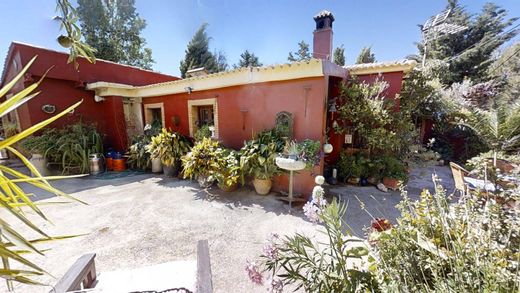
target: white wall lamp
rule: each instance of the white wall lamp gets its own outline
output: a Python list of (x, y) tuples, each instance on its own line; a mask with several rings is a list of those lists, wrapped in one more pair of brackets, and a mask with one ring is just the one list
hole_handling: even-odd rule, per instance
[(97, 95), (95, 95), (94, 98), (95, 102), (101, 102), (105, 101), (105, 98)]
[(193, 90), (193, 88), (189, 86), (184, 88), (187, 93), (188, 91), (188, 95), (189, 93), (190, 95)]

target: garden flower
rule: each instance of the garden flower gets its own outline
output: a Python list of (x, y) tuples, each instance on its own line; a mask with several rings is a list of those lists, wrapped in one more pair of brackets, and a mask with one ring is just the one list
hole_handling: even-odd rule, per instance
[(278, 255), (278, 250), (276, 241), (279, 239), (279, 235), (275, 233), (272, 233), (269, 238), (263, 249), (264, 257), (265, 255), (268, 259), (273, 261), (277, 259)]
[(252, 282), (257, 285), (263, 285), (263, 277), (260, 271), (258, 266), (255, 262), (249, 261), (247, 259), (246, 264), (247, 262), (245, 269), (248, 274), (248, 276), (251, 281)]
[(282, 293), (283, 291), (283, 282), (279, 279), (275, 279), (273, 278), (270, 283), (270, 285), (268, 289), (266, 290), (270, 293)]
[(304, 213), (305, 215), (311, 222), (316, 223), (320, 221), (319, 216), (319, 212), (320, 210), (318, 206), (317, 205), (316, 206), (312, 200), (311, 202), (307, 202), (303, 207)]

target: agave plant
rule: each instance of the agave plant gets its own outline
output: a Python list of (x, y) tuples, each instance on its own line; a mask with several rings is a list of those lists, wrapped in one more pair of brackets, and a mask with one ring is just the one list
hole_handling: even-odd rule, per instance
[[(40, 236), (35, 239), (29, 239), (13, 228), (13, 221), (0, 216), (0, 257), (2, 261), (2, 267), (0, 271), (0, 277), (5, 279), (9, 290), (13, 289), (13, 281), (29, 284), (40, 284), (32, 278), (47, 273), (44, 269), (23, 256), (26, 253), (34, 253), (43, 255), (43, 251), (38, 249), (35, 245), (42, 242), (72, 237), (73, 236), (51, 237), (29, 219), (24, 208), (32, 211), (41, 218), (49, 220), (30, 198), (31, 194), (25, 193), (19, 185), (21, 183), (27, 183), (41, 189), (57, 195), (76, 200), (72, 197), (53, 187), (49, 184), (48, 180), (63, 178), (62, 176), (44, 177), (37, 170), (21, 153), (14, 149), (13, 145), (68, 113), (79, 105), (80, 101), (53, 117), (32, 126), (0, 142), (0, 150), (8, 150), (22, 162), (35, 175), (31, 177), (4, 165), (0, 165), (0, 205), (5, 211), (31, 230)], [(0, 104), (0, 117), (4, 116), (40, 93), (38, 92), (33, 93), (44, 77), (39, 81), (25, 88)], [(36, 58), (35, 56), (13, 80), (0, 89), (0, 98), (5, 96), (22, 77)], [(10, 265), (13, 261), (17, 263), (17, 267), (23, 267), (23, 269), (13, 269)]]

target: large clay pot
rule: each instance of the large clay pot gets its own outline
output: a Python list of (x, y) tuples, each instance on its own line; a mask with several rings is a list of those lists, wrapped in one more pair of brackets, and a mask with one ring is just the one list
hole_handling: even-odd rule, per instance
[(394, 178), (384, 177), (382, 183), (385, 184), (383, 185), (389, 189), (396, 190), (398, 189), (399, 181), (399, 180)]
[(151, 159), (152, 165), (152, 172), (154, 173), (158, 173), (163, 172), (162, 164), (160, 158), (153, 158), (155, 159)]
[(162, 167), (164, 175), (166, 175), (168, 177), (172, 177), (176, 174), (173, 173), (175, 173), (175, 169), (174, 165), (170, 166), (164, 165)]
[[(30, 157), (32, 158), (29, 160), (31, 163), (42, 176), (48, 176), (50, 175), (50, 171), (47, 167), (47, 160), (40, 154), (34, 154)], [(33, 176), (35, 175), (34, 173)]]
[(255, 178), (253, 181), (253, 184), (257, 193), (261, 195), (266, 195), (270, 192), (272, 185), (272, 180), (268, 179), (264, 180)]

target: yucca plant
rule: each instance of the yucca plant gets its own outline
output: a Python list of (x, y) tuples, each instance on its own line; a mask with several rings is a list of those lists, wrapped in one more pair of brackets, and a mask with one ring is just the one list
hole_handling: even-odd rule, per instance
[[(5, 279), (9, 290), (13, 289), (13, 281), (29, 284), (40, 284), (32, 278), (47, 273), (43, 268), (24, 257), (24, 253), (35, 253), (43, 255), (43, 251), (38, 249), (35, 245), (42, 242), (72, 237), (73, 236), (51, 237), (29, 219), (22, 208), (27, 208), (43, 219), (48, 220), (36, 203), (31, 200), (31, 195), (23, 191), (19, 184), (26, 183), (59, 196), (75, 199), (51, 186), (47, 180), (63, 178), (59, 176), (49, 177), (42, 177), (38, 171), (20, 152), (13, 148), (13, 145), (68, 113), (78, 106), (82, 102), (78, 102), (55, 116), (32, 126), (0, 142), (0, 149), (8, 150), (22, 162), (35, 176), (31, 177), (11, 168), (0, 164), (0, 206), (9, 214), (40, 236), (36, 239), (29, 239), (13, 228), (13, 221), (6, 218), (0, 217), (0, 257), (2, 261), (2, 269), (0, 269), (0, 277)], [(34, 92), (44, 77), (39, 81), (25, 88), (0, 104), (0, 117), (3, 117), (40, 93)], [(0, 98), (5, 96), (24, 75), (27, 70), (37, 57), (34, 57), (13, 80), (0, 89)], [(16, 262), (18, 267), (23, 267), (23, 269), (11, 269), (11, 262)]]

